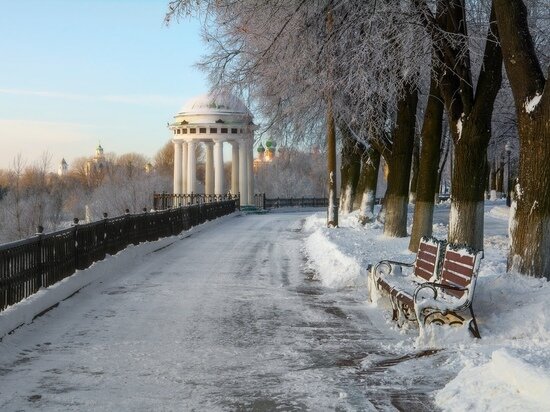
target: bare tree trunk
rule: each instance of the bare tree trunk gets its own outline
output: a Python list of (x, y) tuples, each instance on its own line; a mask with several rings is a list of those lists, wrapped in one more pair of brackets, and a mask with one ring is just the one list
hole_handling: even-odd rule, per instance
[(360, 170), (358, 182), (356, 188), (356, 195), (354, 199), (353, 206), (353, 210), (358, 210), (361, 208), (362, 198), (366, 185), (365, 172), (366, 163), (368, 160), (368, 155), (364, 145), (361, 145), (357, 148), (360, 155)]
[(438, 179), (438, 172), (442, 130), (442, 122), (444, 107), (439, 92), (436, 80), (432, 78), (430, 88), (430, 92), (424, 117), (424, 121), (422, 129), (422, 149), (420, 158), (419, 173), (417, 188), (417, 198), (415, 206), (412, 231), (409, 246), (409, 250), (417, 252), (419, 242), (422, 236), (432, 236), (434, 201), (434, 193), (437, 189)]
[(474, 122), (470, 122), (464, 125), (461, 139), (456, 141), (455, 146), (455, 168), (452, 177), (452, 185), (453, 189), (449, 229), (449, 242), (468, 245), (479, 250), (483, 250), (483, 223), (485, 178), (487, 167), (486, 149), (490, 134), (490, 128), (478, 128)]
[(332, 97), (328, 97), (327, 118), (327, 162), (328, 184), (328, 196), (327, 227), (338, 227), (338, 214), (337, 191), (337, 178), (336, 155), (336, 140), (335, 125), (332, 106)]
[(361, 153), (358, 147), (357, 141), (353, 138), (347, 126), (343, 125), (340, 129), (342, 137), (341, 178), (340, 201), (340, 206), (341, 212), (346, 214), (352, 212), (361, 168)]
[(497, 187), (496, 180), (497, 174), (495, 161), (493, 161), (492, 163), (491, 161), (490, 172), (490, 178), (489, 176), (490, 184), (490, 200), (495, 200), (496, 198), (496, 185)]
[(514, 97), (518, 121), (518, 129), (520, 141), (519, 172), (514, 201), (511, 208), (510, 231), (511, 246), (508, 261), (508, 269), (531, 276), (550, 278), (550, 191), (550, 106), (550, 90), (539, 63), (528, 27), (527, 10), (522, 0), (494, 0), (496, 14), (506, 69)]
[(24, 166), (24, 162), (21, 154), (18, 154), (13, 161), (12, 180), (10, 189), (13, 194), (14, 205), (12, 207), (12, 212), (14, 215), (16, 225), (15, 232), (10, 234), (11, 238), (10, 240), (16, 239), (20, 239), (24, 237), (23, 226), (23, 210), (22, 198), (23, 194), (22, 181), (21, 183)]
[(394, 132), (391, 153), (386, 152), (385, 157), (389, 168), (388, 183), (384, 204), (385, 212), (384, 234), (391, 237), (407, 237), (407, 221), (408, 199), (412, 152), (415, 135), (416, 112), (418, 100), (418, 91), (411, 85), (407, 85), (403, 95), (398, 102), (396, 124)]
[(411, 177), (409, 191), (409, 204), (416, 204), (417, 192), (417, 187), (420, 157), (420, 134), (415, 134), (414, 144), (413, 149), (412, 156)]
[(496, 184), (496, 191), (498, 196), (501, 196), (504, 191), (503, 189), (504, 173), (504, 163), (502, 159), (501, 159), (497, 175)]
[[(449, 156), (450, 148), (452, 147), (452, 143), (448, 134), (448, 127), (446, 123), (447, 122), (443, 122), (443, 128), (441, 145), (440, 152), (440, 160), (438, 169), (437, 174), (437, 182), (434, 193), (434, 202), (439, 204), (441, 183), (442, 178), (447, 162)], [(445, 183), (445, 189), (447, 189), (447, 185)]]
[(371, 146), (366, 152), (362, 167), (361, 178), (364, 182), (364, 188), (362, 192), (361, 199), (359, 218), (359, 221), (363, 224), (370, 222), (374, 219), (374, 208), (376, 201), (376, 194), (380, 161), (380, 152)]

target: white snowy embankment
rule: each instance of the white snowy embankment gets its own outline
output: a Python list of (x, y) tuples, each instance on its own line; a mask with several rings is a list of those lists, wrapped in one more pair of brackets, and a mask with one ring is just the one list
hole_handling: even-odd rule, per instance
[[(446, 411), (511, 411), (516, 410), (531, 411), (550, 410), (550, 314), (546, 308), (550, 299), (550, 283), (543, 279), (535, 279), (506, 273), (507, 235), (507, 207), (498, 205), (486, 209), (486, 227), (491, 224), (490, 232), (500, 234), (485, 237), (485, 257), (482, 261), (473, 304), (483, 339), (474, 339), (467, 333), (466, 328), (428, 327), (422, 337), (415, 327), (399, 329), (401, 336), (416, 348), (435, 347), (452, 352), (446, 364), (437, 366), (449, 370), (457, 376), (434, 395), (436, 404)], [(304, 230), (311, 232), (305, 242), (305, 251), (319, 279), (325, 286), (334, 288), (355, 287), (366, 287), (367, 266), (384, 259), (412, 262), (415, 255), (407, 250), (409, 238), (387, 238), (382, 233), (382, 226), (378, 223), (369, 224), (364, 227), (359, 224), (355, 213), (340, 218), (340, 228), (327, 230), (325, 214), (317, 213), (306, 220)], [(440, 223), (434, 225), (434, 237), (446, 238), (447, 226)], [(398, 329), (390, 320), (390, 310), (380, 307), (387, 317), (387, 328)]]
[(36, 293), (16, 304), (9, 307), (0, 313), (0, 340), (6, 335), (23, 325), (31, 323), (36, 317), (79, 291), (92, 283), (101, 279), (110, 274), (124, 272), (124, 268), (137, 261), (147, 259), (147, 256), (157, 250), (167, 247), (173, 243), (206, 227), (234, 215), (229, 215), (194, 227), (178, 235), (165, 238), (155, 241), (142, 243), (136, 246), (130, 245), (113, 256), (107, 255), (104, 260), (93, 263), (89, 268), (82, 270), (77, 270), (76, 273), (49, 287), (41, 289)]

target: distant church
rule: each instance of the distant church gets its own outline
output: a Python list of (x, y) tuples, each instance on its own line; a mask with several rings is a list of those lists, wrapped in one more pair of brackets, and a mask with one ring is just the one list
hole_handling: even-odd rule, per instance
[(64, 176), (68, 174), (68, 164), (64, 158), (63, 158), (58, 168), (58, 175), (60, 176)]
[(276, 156), (276, 150), (277, 146), (276, 142), (269, 138), (265, 143), (265, 148), (261, 141), (257, 149), (258, 156), (254, 161), (254, 169), (256, 170), (263, 164), (269, 163), (273, 161)]
[[(111, 164), (106, 158), (104, 154), (104, 148), (99, 143), (95, 151), (95, 155), (87, 160), (85, 165), (85, 169), (84, 171), (86, 176), (92, 178), (101, 177), (111, 168)], [(57, 174), (62, 177), (68, 175), (69, 171), (69, 166), (64, 157), (58, 166), (58, 170)], [(148, 165), (152, 170), (152, 165)]]
[(104, 155), (104, 150), (100, 143), (96, 149), (95, 156), (86, 162), (86, 167), (85, 171), (87, 176), (97, 175), (101, 175), (105, 173), (110, 167), (110, 163), (106, 159)]

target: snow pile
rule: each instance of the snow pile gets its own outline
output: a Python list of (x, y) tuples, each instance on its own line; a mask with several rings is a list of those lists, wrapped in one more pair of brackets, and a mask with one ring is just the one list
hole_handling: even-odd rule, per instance
[(436, 394), (436, 402), (446, 410), (455, 411), (484, 411), (488, 410), (509, 411), (537, 411), (550, 410), (550, 365), (537, 365), (536, 361), (532, 362), (519, 358), (522, 356), (505, 349), (499, 349), (494, 351), (488, 361), (479, 366), (468, 366), (463, 369), (454, 380)]
[(366, 225), (377, 234), (372, 237), (365, 237), (366, 230), (358, 221), (357, 211), (345, 217), (341, 217), (339, 221), (340, 227), (335, 229), (326, 229), (326, 219), (323, 213), (317, 213), (307, 218), (304, 224), (304, 231), (312, 232), (305, 241), (305, 252), (309, 259), (309, 263), (317, 274), (318, 279), (327, 287), (339, 288), (362, 285), (366, 286), (369, 264), (373, 263), (371, 256), (383, 256), (382, 259), (400, 256), (408, 263), (414, 259), (414, 255), (407, 250), (408, 243), (406, 239), (397, 239), (385, 237), (382, 233), (382, 226), (377, 222)]
[[(410, 344), (417, 349), (438, 348), (448, 352), (448, 361), (439, 367), (457, 376), (434, 395), (436, 404), (444, 410), (456, 411), (477, 410), (550, 410), (550, 315), (546, 309), (550, 298), (550, 283), (544, 279), (537, 279), (506, 273), (508, 245), (508, 217), (510, 208), (488, 204), (485, 209), (485, 232), (493, 234), (484, 238), (485, 256), (481, 263), (473, 304), (482, 337), (479, 341), (470, 336), (466, 327), (454, 327), (428, 326), (420, 335), (418, 328), (410, 325), (400, 329), (390, 320), (391, 314), (387, 307), (379, 306), (387, 320), (387, 327), (400, 333), (405, 345)], [(304, 228), (311, 233), (306, 241), (306, 252), (324, 286), (341, 287), (364, 284), (365, 269), (383, 259), (412, 262), (415, 256), (407, 250), (409, 238), (392, 239), (382, 236), (382, 227), (378, 222), (364, 226), (358, 225), (356, 213), (341, 217), (339, 229), (325, 229), (325, 219), (318, 214), (307, 219)], [(448, 227), (444, 221), (434, 222), (434, 236), (445, 239)], [(437, 213), (443, 212), (443, 207), (437, 207)]]

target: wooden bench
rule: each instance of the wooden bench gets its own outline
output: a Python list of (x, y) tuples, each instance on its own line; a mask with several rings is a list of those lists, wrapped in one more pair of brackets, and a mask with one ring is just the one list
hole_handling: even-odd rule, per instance
[(431, 323), (455, 325), (463, 325), (466, 319), (461, 314), (469, 310), (471, 318), (468, 324), (469, 329), (475, 337), (480, 338), (480, 335), (472, 304), (480, 262), (484, 253), (470, 248), (447, 244), (445, 248), (441, 270), (436, 277), (420, 283), (409, 278), (407, 282), (403, 276), (394, 276), (401, 279), (397, 281), (385, 275), (379, 283), (381, 288), (389, 293), (394, 312), (393, 319), (398, 320), (400, 315), (408, 321), (418, 321), (420, 327)]
[[(399, 291), (405, 286), (409, 284), (418, 285), (423, 283), (437, 280), (442, 252), (445, 242), (431, 237), (422, 237), (419, 243), (418, 253), (414, 262), (410, 263), (387, 260), (381, 261), (372, 268), (371, 273), (373, 280), (371, 287), (375, 287), (389, 295), (392, 303), (393, 311), (392, 320), (398, 320), (398, 315), (399, 307), (396, 298)], [(408, 276), (403, 276), (402, 267), (412, 267), (412, 273)]]

